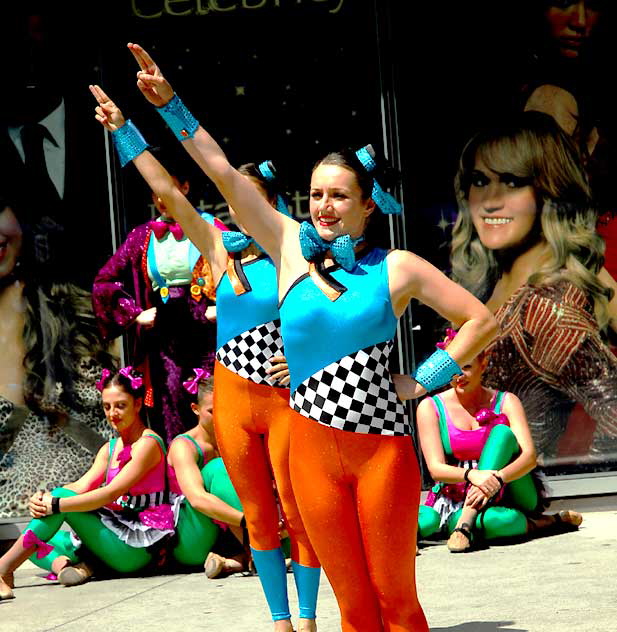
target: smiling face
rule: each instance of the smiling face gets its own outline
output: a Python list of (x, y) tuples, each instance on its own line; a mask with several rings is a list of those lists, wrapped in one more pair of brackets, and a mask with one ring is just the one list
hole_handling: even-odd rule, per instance
[(22, 231), (18, 221), (11, 208), (7, 206), (0, 210), (0, 279), (5, 277), (12, 272), (17, 262), (22, 246)]
[(325, 164), (320, 164), (313, 172), (311, 180), (310, 199), (310, 213), (312, 221), (319, 235), (328, 242), (341, 235), (348, 234), (353, 238), (360, 237), (363, 233), (368, 219), (375, 207), (374, 203), (371, 198), (365, 199), (355, 175), (352, 170), (337, 165)]
[(601, 0), (553, 0), (545, 11), (545, 18), (547, 22), (550, 35), (558, 47), (561, 56), (569, 59), (577, 58), (593, 30), (600, 17)]
[(468, 203), (472, 221), (482, 244), (490, 250), (504, 250), (519, 246), (529, 238), (536, 223), (538, 215), (538, 205), (533, 187), (528, 179), (518, 177), (512, 174), (495, 172), (486, 166), (482, 159), (477, 158), (471, 176), (468, 198)]
[(114, 384), (109, 384), (102, 392), (103, 407), (107, 420), (115, 431), (122, 432), (128, 429), (139, 417), (139, 412), (141, 408), (142, 402), (141, 398), (135, 398), (121, 387)]

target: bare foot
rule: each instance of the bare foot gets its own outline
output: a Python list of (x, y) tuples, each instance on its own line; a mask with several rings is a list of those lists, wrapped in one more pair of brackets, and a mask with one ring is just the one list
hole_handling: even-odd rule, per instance
[(317, 627), (315, 619), (308, 619), (300, 618), (298, 624), (298, 632), (317, 632)]
[(283, 619), (285, 620), (274, 621), (274, 632), (294, 632), (290, 619)]

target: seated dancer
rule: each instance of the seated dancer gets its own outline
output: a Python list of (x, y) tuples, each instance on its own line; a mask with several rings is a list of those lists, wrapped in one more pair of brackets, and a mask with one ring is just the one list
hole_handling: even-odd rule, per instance
[(184, 496), (178, 519), (176, 536), (172, 554), (175, 560), (185, 566), (204, 565), (207, 577), (212, 578), (245, 570), (249, 565), (245, 555), (240, 554), (231, 558), (226, 558), (212, 551), (220, 532), (217, 523), (225, 530), (228, 526), (242, 545), (244, 541), (245, 520), (240, 501), (232, 485), (222, 460), (219, 455), (214, 434), (212, 417), (214, 380), (204, 369), (197, 368), (193, 379), (187, 380), (184, 384), (189, 393), (197, 396), (197, 401), (191, 406), (198, 419), (198, 424), (186, 432), (177, 436), (169, 446), (168, 462), (171, 491)]
[[(484, 352), (462, 367), (463, 373), (452, 380), (451, 388), (420, 402), (417, 411), (418, 432), (424, 457), (431, 474), (437, 483), (429, 493), (425, 504), (419, 510), (419, 537), (427, 537), (444, 528), (450, 535), (447, 546), (454, 553), (471, 550), (475, 534), (487, 540), (523, 535), (543, 528), (575, 528), (583, 521), (580, 513), (568, 510), (551, 515), (543, 515), (544, 502), (541, 484), (536, 474), (536, 454), (524, 410), (519, 399), (513, 394), (484, 387), (481, 383), (483, 372), (488, 362), (488, 355)], [(457, 333), (449, 329), (445, 342), (436, 345), (445, 350)]]
[[(131, 161), (201, 253), (210, 266), (217, 291), (217, 350), (215, 368), (214, 424), (218, 447), (245, 514), (253, 562), (257, 570), (277, 632), (292, 631), (287, 589), (287, 569), (280, 539), (279, 512), (272, 481), (274, 477), (291, 543), (292, 566), (300, 608), (299, 631), (316, 631), (315, 614), (320, 575), (319, 562), (307, 537), (291, 487), (289, 469), (289, 402), (288, 378), (275, 379), (280, 371), (277, 362), (284, 361), (278, 309), (276, 270), (271, 260), (245, 232), (221, 232), (196, 214), (191, 204), (175, 185), (170, 175), (155, 158), (132, 122), (125, 120), (120, 110), (98, 86), (90, 86), (97, 103), (96, 118), (111, 133), (123, 165)], [(274, 206), (283, 214), (288, 214), (287, 207), (277, 193), (271, 163), (251, 164), (242, 166), (242, 180), (259, 199), (276, 213)], [(170, 96), (174, 91), (166, 84)], [(147, 88), (143, 93), (150, 98)]]
[(11, 574), (27, 559), (36, 552), (52, 557), (51, 568), (65, 587), (86, 582), (93, 572), (84, 564), (75, 564), (75, 555), (67, 554), (54, 556), (47, 545), (65, 521), (96, 560), (117, 573), (130, 573), (143, 569), (150, 564), (158, 564), (163, 555), (167, 537), (174, 533), (174, 512), (168, 501), (166, 455), (163, 439), (145, 426), (141, 417), (144, 389), (142, 377), (129, 366), (114, 374), (105, 369), (98, 385), (102, 393), (103, 407), (107, 420), (118, 436), (101, 447), (92, 466), (79, 480), (49, 492), (33, 494), (29, 507), (33, 519), (24, 532), (0, 559), (0, 599), (13, 599)]

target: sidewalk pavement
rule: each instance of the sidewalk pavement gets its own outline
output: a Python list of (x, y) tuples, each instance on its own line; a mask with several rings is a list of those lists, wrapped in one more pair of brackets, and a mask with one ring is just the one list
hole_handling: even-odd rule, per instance
[[(451, 555), (443, 542), (421, 542), (417, 565), (418, 591), (432, 632), (562, 632), (568, 630), (579, 632), (617, 632), (617, 502), (613, 500), (584, 513), (584, 521), (579, 531), (512, 544), (496, 546), (466, 554)], [(0, 602), (0, 632), (37, 632), (55, 630), (63, 632), (139, 632), (143, 631), (190, 632), (197, 630), (215, 632), (272, 631), (257, 576), (233, 576), (220, 580), (208, 580), (203, 573), (94, 581), (78, 587), (66, 588), (45, 580), (40, 569), (27, 562), (16, 574), (16, 599)], [(340, 624), (336, 601), (326, 578), (322, 577), (318, 615), (319, 632), (339, 632)], [(293, 577), (288, 574), (292, 613), (298, 612)], [(551, 512), (566, 507), (585, 509), (571, 500), (552, 503)], [(396, 550), (385, 562), (397, 573)]]

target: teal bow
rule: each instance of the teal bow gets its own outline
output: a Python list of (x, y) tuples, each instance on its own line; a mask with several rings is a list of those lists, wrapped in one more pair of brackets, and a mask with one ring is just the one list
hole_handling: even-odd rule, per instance
[(336, 237), (333, 241), (327, 241), (321, 238), (312, 224), (308, 222), (302, 222), (299, 235), (302, 254), (307, 261), (313, 261), (326, 251), (330, 251), (335, 261), (341, 265), (346, 271), (351, 271), (355, 264), (355, 254), (354, 249), (357, 244), (364, 240), (363, 236), (353, 239), (347, 234)]
[(235, 253), (240, 252), (247, 248), (252, 244), (254, 244), (261, 250), (261, 248), (254, 239), (239, 231), (224, 231), (221, 233), (223, 245), (228, 252)]

